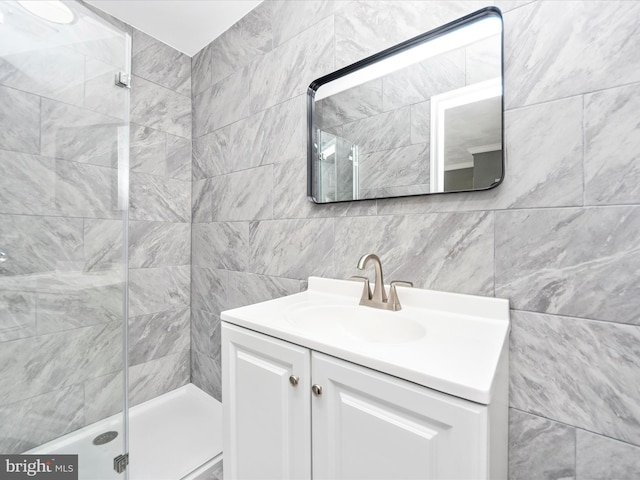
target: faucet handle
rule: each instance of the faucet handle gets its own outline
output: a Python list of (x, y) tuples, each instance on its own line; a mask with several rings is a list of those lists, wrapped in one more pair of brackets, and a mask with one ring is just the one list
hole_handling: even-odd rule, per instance
[(359, 276), (353, 276), (348, 279), (354, 281), (360, 281), (364, 283), (363, 293), (362, 294), (361, 299), (361, 303), (366, 300), (369, 301), (372, 297), (372, 292), (371, 292), (369, 279), (367, 277)]
[(390, 310), (394, 311), (398, 311), (402, 309), (398, 296), (396, 286), (413, 287), (413, 283), (405, 281), (392, 281), (390, 284), (390, 290), (388, 302), (390, 305)]

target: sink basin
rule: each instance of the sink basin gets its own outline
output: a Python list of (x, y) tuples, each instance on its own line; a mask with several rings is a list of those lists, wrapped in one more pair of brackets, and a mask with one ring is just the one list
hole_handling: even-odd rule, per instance
[(425, 328), (414, 320), (405, 316), (400, 312), (391, 312), (363, 306), (341, 305), (321, 305), (319, 306), (295, 306), (287, 310), (285, 314), (288, 321), (296, 328), (315, 335), (347, 335), (362, 342), (393, 344), (415, 341), (425, 336)]

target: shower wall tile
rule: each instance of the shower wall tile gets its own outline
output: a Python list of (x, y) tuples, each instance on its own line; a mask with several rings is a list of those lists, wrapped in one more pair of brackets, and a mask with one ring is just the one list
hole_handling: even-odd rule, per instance
[(225, 292), (228, 287), (226, 283), (227, 275), (227, 271), (221, 269), (217, 269), (192, 265), (191, 270), (191, 310), (204, 311), (218, 315), (225, 309), (226, 302)]
[(221, 370), (220, 363), (209, 357), (200, 353), (197, 350), (192, 352), (191, 363), (192, 383), (219, 401), (222, 401), (221, 378)]
[(249, 256), (249, 222), (221, 222), (223, 223), (192, 224), (192, 265), (222, 269), (243, 271), (247, 269)]
[(122, 120), (97, 113), (93, 111), (42, 98), (42, 123), (41, 152), (44, 156), (106, 167), (117, 168), (118, 128), (124, 125)]
[(123, 411), (124, 388), (122, 372), (118, 372), (89, 379), (83, 383), (84, 393), (85, 423), (90, 424), (98, 421)]
[(118, 206), (118, 174), (117, 169), (67, 161), (57, 160), (56, 165), (56, 195), (55, 202), (57, 211), (61, 214), (68, 217), (81, 217), (114, 219), (120, 218), (122, 214)]
[(0, 275), (26, 275), (56, 270), (63, 262), (79, 262), (83, 260), (83, 219), (11, 215), (0, 215), (0, 223), (3, 227), (2, 241), (4, 250), (10, 259), (0, 265)]
[(131, 122), (185, 138), (191, 138), (192, 121), (191, 116), (191, 102), (190, 98), (134, 75), (132, 81), (130, 101), (131, 101)]
[(130, 176), (130, 220), (136, 220), (182, 222), (190, 222), (190, 182), (139, 173), (132, 172)]
[(129, 395), (130, 405), (134, 406), (189, 383), (190, 377), (190, 360), (189, 351), (185, 351), (178, 353), (169, 355), (130, 367), (129, 372)]
[(0, 343), (17, 339), (34, 336), (36, 332), (36, 280), (27, 276), (8, 276), (0, 275)]
[(123, 224), (122, 220), (102, 220), (84, 219), (84, 272), (109, 270), (110, 269), (120, 267), (124, 262), (123, 239)]
[(328, 17), (259, 58), (251, 65), (250, 106), (251, 113), (255, 113), (294, 97), (305, 93), (308, 86), (313, 80), (334, 70), (334, 53), (335, 49), (333, 40), (334, 28), (333, 17)]
[(512, 407), (570, 425), (578, 425), (582, 428), (640, 446), (640, 413), (637, 407), (640, 402), (640, 386), (637, 381), (637, 373), (640, 367), (640, 327), (635, 326), (526, 312), (512, 311), (512, 323), (510, 353), (510, 403)]
[(121, 268), (86, 273), (78, 272), (56, 272), (46, 276), (39, 276), (37, 280), (37, 333), (41, 335), (109, 322), (120, 323), (123, 313), (124, 291), (124, 273)]
[(187, 181), (191, 181), (191, 144), (190, 140), (141, 126), (131, 124), (130, 157), (130, 167), (131, 171)]
[(192, 183), (192, 209), (191, 214), (193, 223), (212, 222), (212, 188), (211, 190), (212, 179), (205, 179), (203, 180), (194, 180)]
[(367, 252), (379, 252), (388, 279), (413, 281), (416, 287), (439, 290), (492, 296), (494, 292), (493, 276), (494, 266), (494, 220), (492, 212), (459, 213), (412, 216), (395, 216), (342, 218), (336, 219), (335, 236), (335, 267), (334, 274), (341, 278), (363, 274), (355, 268), (361, 255)]
[(72, 386), (38, 396), (14, 404), (0, 406), (0, 423), (3, 427), (0, 439), (0, 450), (5, 454), (18, 454), (73, 431), (84, 426), (84, 402), (82, 386)]
[(190, 270), (188, 266), (176, 266), (172, 267), (129, 269), (129, 315), (133, 317), (141, 315), (176, 309), (189, 305), (190, 277)]
[(212, 178), (209, 184), (212, 200), (211, 212), (213, 221), (241, 221), (270, 218), (273, 216), (273, 166), (269, 165)]
[(46, 214), (54, 212), (55, 176), (55, 160), (40, 156), (0, 150), (0, 170), (2, 174), (0, 178), (0, 213), (19, 214)]
[(636, 113), (640, 107), (640, 83), (585, 95), (585, 203), (590, 204), (611, 204), (640, 203), (640, 137), (637, 133), (640, 126)]
[(35, 95), (0, 86), (0, 111), (4, 112), (0, 119), (0, 149), (10, 150), (27, 153), (39, 153), (40, 147), (40, 98)]
[(201, 93), (212, 85), (212, 76), (211, 53), (212, 44), (209, 44), (192, 57), (191, 61), (192, 89), (192, 98)]
[(124, 121), (128, 116), (128, 90), (124, 88), (114, 88), (114, 79), (119, 69), (113, 65), (87, 57), (85, 67), (84, 101), (82, 106), (87, 109), (106, 115), (123, 120)]
[(220, 334), (220, 317), (212, 313), (198, 310), (192, 310), (191, 319), (191, 348), (195, 351), (214, 359), (219, 363), (221, 351)]
[(415, 1), (385, 2), (371, 0), (344, 2), (344, 6), (336, 11), (335, 20), (336, 68), (343, 67), (390, 47), (400, 42), (440, 26), (486, 6), (486, 2), (476, 1), (434, 2)]
[(517, 210), (496, 213), (496, 296), (510, 298), (512, 308), (524, 310), (574, 316), (623, 323), (640, 324), (640, 285), (637, 280), (637, 273), (640, 269), (637, 239), (640, 235), (640, 207), (634, 206), (577, 209)]
[(193, 119), (194, 125), (193, 134), (196, 138), (230, 124), (249, 115), (249, 67), (245, 67), (232, 75), (213, 84), (213, 86), (205, 90), (193, 99)]
[(132, 42), (132, 70), (133, 74), (181, 94), (191, 96), (191, 58), (187, 55), (176, 50), (154, 38), (134, 28)]
[[(636, 19), (640, 16), (640, 5), (636, 2), (620, 2), (595, 1), (591, 2), (534, 2), (512, 11), (505, 25), (505, 78), (520, 79), (505, 89), (505, 108), (511, 108), (604, 89), (640, 81), (640, 70), (636, 67), (640, 62), (640, 51), (635, 47), (640, 40)], [(578, 62), (579, 55), (589, 54), (589, 62)], [(563, 28), (570, 24), (572, 28)]]
[(13, 49), (17, 53), (10, 53), (4, 52), (0, 61), (0, 84), (45, 97), (71, 104), (81, 105), (83, 100), (84, 86), (84, 73), (85, 57), (81, 54), (66, 46), (54, 45), (44, 47), (43, 43), (39, 43), (29, 48)]
[(161, 312), (129, 318), (129, 331), (128, 335), (129, 345), (129, 365), (137, 365), (152, 360), (189, 350), (190, 346), (190, 332), (189, 328), (190, 316), (189, 307), (176, 310)]
[(129, 268), (135, 268), (189, 265), (191, 253), (191, 225), (186, 223), (151, 222), (141, 221), (131, 221), (129, 225)]
[(288, 2), (285, 0), (276, 0), (272, 2), (273, 44), (276, 46), (297, 35), (307, 29), (320, 20), (332, 14), (339, 7), (340, 2), (333, 0), (312, 0), (301, 2)]
[(640, 447), (621, 442), (582, 430), (577, 430), (576, 469), (577, 477), (581, 480), (595, 480), (609, 478), (614, 479), (633, 479), (640, 471)]
[(212, 82), (216, 83), (250, 63), (256, 58), (264, 54), (272, 49), (272, 32), (271, 28), (272, 2), (263, 2), (238, 21), (210, 44), (211, 56), (211, 65)]
[[(0, 405), (7, 405), (52, 391), (81, 383), (90, 378), (117, 372), (122, 368), (122, 325), (118, 322), (92, 326), (51, 334), (4, 342), (0, 351), (0, 381), (6, 385), (12, 385), (11, 389), (0, 390)], [(32, 352), (39, 352), (36, 357)]]
[(516, 410), (510, 408), (509, 415), (509, 478), (513, 480), (543, 480), (576, 479), (576, 432), (574, 428)]
[(334, 271), (334, 249), (339, 248), (335, 245), (334, 219), (314, 219), (302, 220), (277, 220), (254, 222), (250, 225), (249, 239), (251, 250), (250, 268), (253, 273), (301, 279), (306, 279), (309, 275), (326, 276)]
[(199, 180), (224, 174), (230, 171), (227, 163), (231, 161), (230, 154), (230, 134), (232, 125), (218, 129), (213, 132), (194, 139), (193, 144), (192, 171), (194, 180)]

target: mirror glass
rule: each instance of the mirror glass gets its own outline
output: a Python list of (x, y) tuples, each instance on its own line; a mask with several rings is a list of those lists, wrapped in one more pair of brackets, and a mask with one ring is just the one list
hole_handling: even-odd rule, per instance
[(502, 18), (498, 9), (489, 7), (421, 35), (314, 81), (308, 90), (308, 196), (315, 204), (355, 200), (489, 189), (501, 183), (504, 174), (503, 137)]

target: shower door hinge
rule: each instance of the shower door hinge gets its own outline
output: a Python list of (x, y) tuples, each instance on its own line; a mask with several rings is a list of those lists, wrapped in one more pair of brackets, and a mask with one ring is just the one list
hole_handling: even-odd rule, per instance
[(123, 473), (126, 469), (129, 462), (129, 454), (127, 453), (118, 456), (114, 458), (114, 470), (118, 473)]
[(115, 85), (121, 87), (126, 88), (130, 88), (131, 79), (130, 75), (124, 72), (118, 72), (116, 75), (115, 81)]

